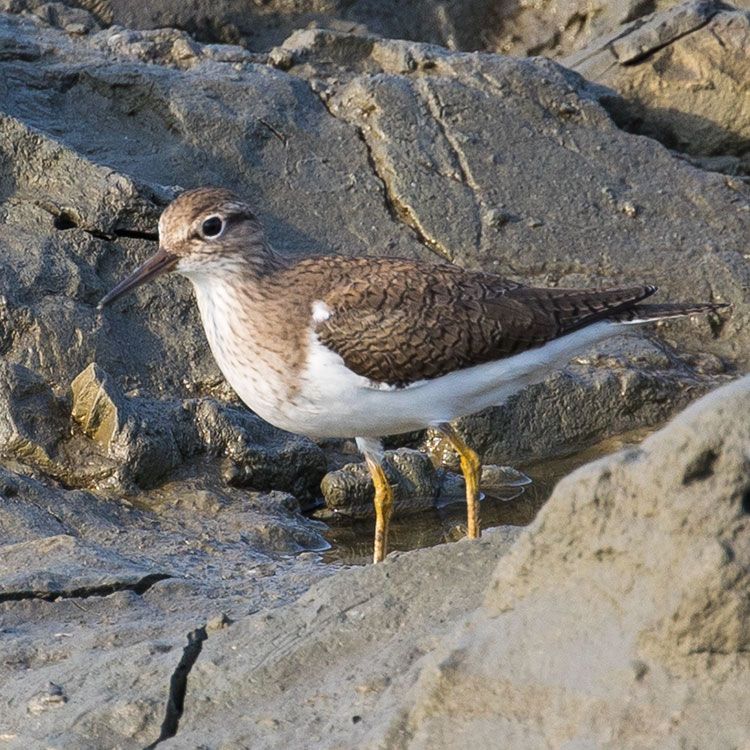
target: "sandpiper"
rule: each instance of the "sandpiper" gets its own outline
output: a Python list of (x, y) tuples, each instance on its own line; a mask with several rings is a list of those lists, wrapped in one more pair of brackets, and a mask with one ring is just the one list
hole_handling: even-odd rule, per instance
[(372, 475), (376, 516), (374, 562), (384, 560), (393, 495), (383, 469), (382, 436), (431, 427), (439, 429), (457, 451), (466, 483), (469, 538), (479, 537), (479, 459), (449, 424), (457, 418), (504, 402), (508, 397), (567, 362), (574, 353), (628, 325), (714, 310), (725, 305), (708, 303), (640, 304), (658, 289), (651, 284), (611, 290), (534, 288), (487, 273), (405, 259), (327, 255), (308, 257), (280, 254), (271, 248), (259, 221), (245, 201), (226, 189), (202, 188), (184, 192), (167, 207), (159, 221), (160, 250), (100, 300), (100, 307), (165, 272), (175, 271), (191, 279), (209, 345), (223, 374), (245, 404), (276, 427), (317, 438), (355, 438)]

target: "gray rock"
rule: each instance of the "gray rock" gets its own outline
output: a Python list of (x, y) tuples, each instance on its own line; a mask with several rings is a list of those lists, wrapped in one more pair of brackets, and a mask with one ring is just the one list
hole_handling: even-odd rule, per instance
[(50, 26), (65, 30), (70, 34), (81, 35), (98, 27), (91, 14), (73, 3), (53, 2), (44, 2), (40, 0), (1, 0), (0, 5), (0, 11), (5, 12), (31, 14)]
[(113, 550), (109, 550), (65, 534), (3, 546), (0, 561), (0, 602), (37, 598), (51, 601), (59, 597), (68, 598), (107, 595), (124, 589), (144, 593), (152, 584), (171, 576), (167, 572), (153, 570), (125, 559)]
[(292, 599), (328, 570), (298, 552), (325, 544), (312, 524), (299, 516), (296, 502), (289, 495), (211, 490), (202, 478), (142, 493), (138, 507), (124, 500), (56, 488), (0, 468), (0, 693), (5, 741), (33, 747), (52, 744), (65, 748), (142, 748), (159, 736), (174, 675), (180, 676), (180, 655), (187, 635), (216, 620), (218, 611), (230, 620)]
[(73, 418), (80, 423), (84, 434), (103, 447), (108, 458), (113, 459), (117, 467), (117, 479), (124, 484), (133, 481), (142, 487), (154, 486), (182, 463), (182, 456), (171, 428), (177, 408), (169, 408), (170, 404), (142, 399), (126, 399), (115, 381), (96, 364), (93, 363), (74, 379), (71, 385), (73, 396)]
[(320, 482), (326, 466), (324, 453), (312, 441), (304, 437), (287, 433), (270, 425), (243, 407), (235, 408), (220, 404), (212, 400), (186, 402), (187, 411), (194, 417), (196, 431), (204, 452), (210, 455), (226, 455), (230, 460), (223, 473), (224, 479), (232, 486), (246, 486), (261, 490), (280, 489), (305, 499), (318, 495)]
[[(163, 0), (157, 5), (131, 0), (125, 3), (114, 0), (80, 0), (77, 4), (88, 9), (100, 25), (114, 24), (134, 29), (160, 29), (165, 26), (187, 30), (202, 42), (216, 42), (241, 43), (253, 50), (265, 50), (278, 43), (294, 29), (315, 25), (346, 30), (358, 29), (386, 37), (406, 38), (441, 44), (453, 49), (477, 49), (486, 46), (496, 16), (495, 3), (482, 0), (439, 2), (435, 0), (421, 0), (405, 5), (396, 1), (376, 3), (372, 0), (336, 1), (324, 0), (302, 3), (291, 3), (284, 0), (268, 0), (261, 3), (244, 0), (216, 0), (209, 2), (180, 3), (175, 0)], [(26, 0), (26, 4), (41, 15), (44, 5)]]
[(750, 46), (750, 12), (730, 8), (722, 3), (689, 0), (667, 10), (647, 17), (615, 35), (597, 40), (587, 48), (562, 61), (591, 80), (611, 88), (621, 96), (611, 96), (606, 104), (614, 119), (625, 129), (655, 138), (671, 148), (695, 157), (707, 168), (742, 175), (750, 171), (746, 146), (750, 130), (742, 109), (746, 85), (747, 51)]
[[(385, 454), (384, 469), (394, 494), (394, 510), (403, 512), (433, 507), (441, 486), (438, 473), (426, 454), (405, 448), (401, 448), (395, 451), (389, 451)], [(354, 516), (372, 516), (374, 512), (373, 500), (374, 496), (374, 489), (369, 471), (364, 463), (352, 463), (325, 475), (321, 484), (321, 489), (328, 512), (341, 513)]]
[[(463, 611), (477, 607), (493, 563), (505, 553), (518, 532), (497, 530), (475, 544), (461, 543), (390, 556), (384, 565), (353, 568), (329, 578), (329, 585), (316, 585), (294, 605), (273, 613), (246, 618), (209, 638), (191, 673), (185, 708), (177, 736), (164, 744), (169, 747), (202, 742), (204, 720), (209, 720), (215, 706), (223, 706), (216, 714), (238, 716), (235, 710), (242, 702), (241, 716), (228, 731), (216, 725), (212, 741), (219, 747), (241, 747), (253, 742), (259, 747), (319, 748), (336, 745), (357, 746), (362, 737), (382, 726), (378, 711), (398, 711), (399, 698), (411, 680), (409, 674), (444, 632), (450, 632)], [(244, 700), (237, 694), (233, 674), (253, 677), (245, 686)], [(230, 670), (224, 661), (230, 649), (235, 661)], [(246, 639), (254, 643), (252, 649), (234, 648)], [(208, 713), (200, 720), (195, 711), (200, 704)], [(299, 689), (304, 681), (308, 691), (305, 699)], [(210, 704), (204, 701), (207, 694), (213, 695)]]
[[(498, 562), (488, 582), (486, 566), (506, 549), (503, 537), (493, 533), (480, 541), (438, 548), (390, 557), (385, 565), (343, 572), (317, 585), (295, 604), (272, 615), (254, 615), (209, 638), (191, 673), (185, 710), (177, 736), (164, 747), (198, 746), (209, 741), (220, 747), (279, 747), (454, 748), (463, 744), (492, 748), (500, 735), (509, 748), (573, 745), (599, 747), (615, 740), (618, 747), (697, 745), (708, 749), (742, 745), (750, 724), (736, 708), (746, 690), (748, 638), (747, 520), (750, 503), (746, 453), (750, 440), (750, 379), (746, 378), (700, 400), (645, 443), (583, 467), (562, 482), (536, 521)], [(540, 712), (539, 690), (546, 696)]]
[[(667, 12), (677, 4), (679, 0), (656, 0), (646, 3), (635, 0), (568, 0), (564, 2), (554, 2), (550, 0), (540, 0), (533, 3), (513, 3), (503, 4), (498, 8), (495, 23), (487, 32), (488, 41), (487, 48), (501, 53), (524, 56), (531, 55), (543, 55), (554, 58), (563, 58), (596, 45), (600, 39), (616, 39), (627, 34), (629, 29), (636, 28), (645, 23), (649, 14)], [(747, 0), (737, 0), (733, 6), (748, 8)], [(703, 6), (717, 6), (721, 4), (709, 0)]]
[[(142, 488), (154, 487), (165, 480), (188, 459), (203, 456), (228, 458), (222, 477), (231, 485), (249, 487), (258, 490), (281, 489), (306, 499), (317, 493), (320, 480), (325, 470), (325, 458), (321, 450), (308, 439), (276, 429), (242, 407), (233, 407), (210, 399), (162, 400), (125, 396), (112, 377), (93, 362), (72, 383), (73, 417), (81, 426), (83, 433), (101, 447), (104, 454), (103, 467), (110, 466), (110, 473), (103, 484), (98, 476), (96, 486), (128, 486), (133, 482)], [(71, 474), (77, 471), (76, 462), (72, 462)]]
[[(435, 467), (441, 463), (456, 463), (458, 459), (454, 455), (446, 462), (443, 443), (433, 440), (429, 442), (431, 458), (425, 452), (404, 448), (385, 452), (384, 470), (394, 493), (394, 513), (399, 514), (439, 507), (454, 502), (464, 502), (466, 490), (463, 476)], [(374, 489), (369, 471), (363, 462), (347, 464), (325, 475), (321, 483), (321, 489), (326, 507), (315, 512), (315, 518), (329, 518), (333, 513), (354, 517), (371, 518), (374, 514)], [(507, 489), (523, 486), (531, 481), (522, 473), (508, 466), (502, 467), (489, 464), (482, 466), (481, 479), (481, 489), (498, 496), (515, 495)]]
[(0, 458), (10, 459), (41, 468), (53, 475), (59, 475), (62, 471), (59, 461), (59, 446), (68, 431), (68, 422), (65, 405), (56, 398), (48, 384), (36, 373), (18, 364), (0, 361)]
[[(746, 676), (748, 578), (744, 569), (750, 543), (747, 531), (750, 492), (746, 456), (750, 438), (750, 381), (746, 378), (702, 399), (642, 445), (586, 466), (562, 481), (534, 524), (497, 569), (483, 605), (423, 665), (404, 714), (393, 721), (384, 736), (403, 736), (402, 747), (455, 747), (458, 741), (482, 745), (501, 732), (510, 748), (575, 743), (597, 746), (612, 742), (623, 748), (690, 745), (713, 748), (742, 745), (750, 724), (731, 708), (740, 698)], [(547, 709), (540, 713), (532, 698), (542, 689)], [(634, 712), (645, 719), (633, 724)]]

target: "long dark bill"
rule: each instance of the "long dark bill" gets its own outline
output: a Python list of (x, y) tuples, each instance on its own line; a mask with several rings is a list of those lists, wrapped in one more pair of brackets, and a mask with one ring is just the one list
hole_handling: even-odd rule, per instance
[(139, 267), (128, 277), (116, 286), (102, 298), (98, 305), (100, 309), (137, 287), (173, 269), (177, 262), (178, 257), (160, 248), (155, 254)]

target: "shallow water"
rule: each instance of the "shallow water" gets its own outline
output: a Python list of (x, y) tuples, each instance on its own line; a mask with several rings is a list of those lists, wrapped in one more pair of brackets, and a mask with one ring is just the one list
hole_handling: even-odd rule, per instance
[[(654, 430), (640, 429), (608, 440), (565, 457), (514, 466), (533, 480), (524, 487), (514, 488), (508, 494), (511, 498), (486, 495), (481, 502), (482, 529), (503, 525), (524, 526), (530, 523), (549, 497), (558, 481), (583, 464), (614, 452), (624, 446), (637, 444)], [(456, 540), (465, 535), (465, 502), (459, 500), (448, 505), (430, 508), (426, 510), (399, 514), (397, 509), (391, 519), (389, 537), (389, 551), (422, 548)], [(371, 563), (374, 526), (374, 518), (356, 518), (337, 516), (326, 520), (328, 529), (322, 533), (332, 548), (323, 554), (324, 561), (354, 565)]]

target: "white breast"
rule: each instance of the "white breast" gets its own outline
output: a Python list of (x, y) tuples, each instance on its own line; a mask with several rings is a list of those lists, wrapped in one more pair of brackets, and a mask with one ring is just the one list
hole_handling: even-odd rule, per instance
[(253, 327), (247, 324), (249, 311), (245, 302), (238, 299), (231, 286), (224, 284), (218, 278), (196, 274), (190, 274), (207, 339), (216, 362), (227, 381), (246, 405), (268, 422), (291, 431), (283, 417), (283, 408), (289, 399), (290, 388), (287, 378), (289, 371), (288, 364), (281, 359), (278, 353), (265, 346), (263, 341), (252, 336)]

